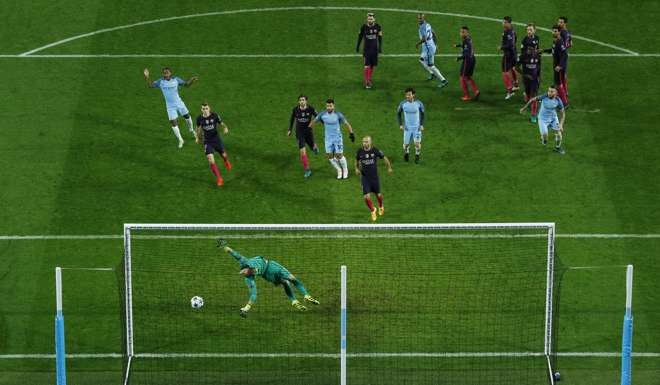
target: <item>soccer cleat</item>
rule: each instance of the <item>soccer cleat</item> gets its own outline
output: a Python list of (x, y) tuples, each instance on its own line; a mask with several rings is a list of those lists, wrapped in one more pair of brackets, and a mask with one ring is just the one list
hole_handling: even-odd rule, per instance
[(473, 98), (473, 101), (478, 101), (480, 96), (480, 91), (479, 91), (477, 92), (476, 92)]
[(365, 88), (367, 89), (371, 89), (373, 85), (374, 84), (370, 81), (369, 81), (365, 84)]
[(443, 80), (439, 83), (438, 88), (442, 88), (446, 87), (449, 83), (446, 79), (444, 80)]
[(375, 222), (377, 219), (377, 209), (376, 211), (375, 207), (373, 211), (371, 211), (371, 220)]
[(383, 206), (382, 206), (378, 208), (378, 215), (383, 216), (385, 211)]
[(555, 151), (561, 155), (564, 155), (565, 154), (565, 150), (561, 147), (555, 147)]
[(305, 178), (309, 178), (312, 174), (312, 173), (311, 169), (307, 169), (309, 170), (305, 170), (304, 175)]
[(313, 304), (318, 305), (321, 303), (310, 295), (305, 295), (303, 299)]
[(505, 100), (508, 100), (516, 94), (513, 92), (507, 92), (506, 97), (505, 95)]
[(419, 164), (420, 159), (420, 155), (418, 154), (415, 155), (415, 161), (414, 159), (415, 164)]
[(547, 144), (547, 140), (545, 139), (541, 139), (541, 144), (544, 146), (548, 145)]
[(407, 162), (409, 161), (409, 153), (404, 153), (404, 161)]
[(224, 165), (227, 171), (231, 171), (232, 167), (232, 164), (227, 160), (228, 161), (224, 161)]
[(537, 117), (535, 116), (531, 116), (530, 118), (530, 122), (533, 123), (537, 123)]
[(460, 99), (465, 102), (472, 100), (469, 96), (462, 96)]
[(218, 177), (216, 182), (217, 186), (223, 186), (224, 182), (224, 181), (222, 177), (219, 178)]
[(296, 300), (292, 301), (291, 305), (295, 308), (300, 311), (305, 311), (308, 309), (302, 304), (301, 304), (299, 300)]
[(518, 91), (520, 88), (516, 83), (512, 88), (512, 91)]
[(343, 178), (343, 173), (341, 169), (337, 171), (337, 179), (340, 180)]
[(344, 169), (342, 172), (342, 178), (344, 179), (348, 179), (349, 176), (348, 169)]
[(428, 78), (427, 76), (427, 80), (430, 81), (434, 80), (435, 79), (435, 75), (434, 74), (430, 74)]
[(184, 140), (182, 139), (180, 139), (178, 143), (178, 148), (182, 148), (184, 143)]

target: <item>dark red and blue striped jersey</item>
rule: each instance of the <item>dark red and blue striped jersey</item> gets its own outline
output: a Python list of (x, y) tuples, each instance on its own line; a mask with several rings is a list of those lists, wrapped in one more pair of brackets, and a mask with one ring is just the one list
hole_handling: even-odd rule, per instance
[(505, 55), (516, 55), (516, 49), (517, 39), (515, 31), (513, 29), (505, 30), (502, 35), (501, 48)]

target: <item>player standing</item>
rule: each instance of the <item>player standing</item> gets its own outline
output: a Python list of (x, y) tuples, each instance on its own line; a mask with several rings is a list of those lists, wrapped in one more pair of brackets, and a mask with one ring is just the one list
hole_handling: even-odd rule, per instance
[(357, 41), (356, 52), (359, 52), (361, 42), (364, 38), (363, 56), (364, 60), (364, 85), (366, 89), (372, 89), (372, 83), (371, 79), (374, 69), (378, 64), (378, 54), (382, 52), (382, 39), (383, 33), (380, 25), (375, 22), (375, 14), (370, 12), (367, 15), (366, 23), (361, 26)]
[(503, 31), (501, 43), (498, 49), (503, 55), (501, 64), (502, 76), (507, 93), (505, 97), (505, 101), (509, 99), (514, 95), (514, 91), (519, 90), (517, 79), (517, 75), (515, 69), (516, 59), (517, 61), (516, 48), (517, 40), (515, 32), (512, 25), (512, 18), (506, 15), (503, 19)]
[(526, 27), (526, 35), (523, 39), (521, 45), (521, 55), (525, 53), (529, 47), (533, 48), (536, 52), (540, 50), (540, 40), (536, 33), (536, 28), (534, 23), (528, 23)]
[(409, 86), (404, 92), (405, 100), (400, 103), (397, 109), (397, 117), (400, 129), (403, 131), (403, 139), (404, 161), (409, 162), (409, 147), (411, 139), (414, 141), (415, 149), (415, 163), (418, 164), (420, 159), (422, 134), (424, 121), (425, 111), (423, 103), (415, 98), (415, 90)]
[(528, 103), (531, 99), (531, 113), (530, 120), (533, 124), (537, 122), (537, 112), (538, 102), (535, 98), (537, 95), (540, 84), (541, 67), (540, 54), (534, 47), (530, 45), (525, 48), (519, 59), (519, 63), (522, 68), (523, 81), (525, 89), (524, 100)]
[(331, 164), (337, 171), (337, 179), (348, 179), (348, 174), (347, 161), (343, 154), (343, 139), (341, 131), (341, 124), (345, 124), (348, 128), (350, 141), (355, 142), (355, 136), (352, 127), (341, 112), (335, 110), (335, 103), (333, 99), (326, 99), (326, 110), (317, 115), (315, 119), (311, 121), (309, 127), (312, 128), (318, 122), (322, 122), (324, 126), (325, 136), (325, 148), (328, 159)]
[(198, 80), (198, 76), (193, 76), (187, 82), (179, 77), (173, 77), (170, 67), (165, 67), (162, 71), (163, 76), (155, 81), (151, 82), (149, 78), (150, 73), (147, 67), (143, 71), (148, 88), (160, 88), (165, 99), (168, 118), (171, 124), (172, 130), (178, 141), (178, 147), (181, 148), (185, 142), (181, 136), (177, 121), (179, 115), (185, 119), (189, 129), (190, 133), (194, 135), (194, 129), (192, 119), (187, 108), (178, 93), (178, 88), (182, 85), (188, 87)]
[(564, 86), (565, 80), (565, 70), (568, 58), (567, 49), (561, 36), (561, 31), (559, 25), (554, 25), (552, 29), (553, 37), (553, 47), (542, 52), (551, 53), (553, 56), (553, 67), (554, 79), (558, 94), (563, 103), (565, 109), (569, 105), (568, 100)]
[(289, 128), (286, 135), (291, 136), (294, 120), (296, 124), (296, 137), (300, 154), (300, 159), (304, 168), (304, 177), (307, 178), (311, 176), (312, 172), (310, 167), (305, 145), (307, 144), (314, 153), (318, 153), (319, 151), (314, 139), (312, 130), (309, 126), (310, 122), (317, 114), (314, 108), (308, 104), (308, 100), (307, 96), (301, 94), (298, 98), (298, 105), (293, 108), (290, 119)]
[[(566, 16), (559, 16), (557, 25), (560, 27), (560, 34), (566, 48), (567, 52), (568, 57), (568, 51), (572, 46), (572, 36), (567, 26), (568, 21)], [(568, 58), (567, 56), (566, 65), (564, 71), (563, 86), (567, 96), (568, 96), (568, 87), (567, 72)]]
[(218, 125), (222, 125), (224, 135), (228, 134), (229, 129), (216, 112), (212, 112), (208, 103), (201, 104), (201, 113), (196, 120), (196, 125), (195, 139), (196, 143), (200, 144), (200, 140), (202, 129), (204, 134), (204, 139), (203, 141), (205, 153), (212, 173), (216, 176), (217, 182), (217, 186), (222, 186), (224, 182), (215, 162), (214, 153), (216, 151), (221, 155), (224, 161), (224, 165), (227, 171), (231, 171), (232, 166), (225, 151), (223, 142), (217, 130)]
[(445, 87), (448, 83), (444, 76), (440, 73), (439, 69), (434, 65), (434, 58), (436, 51), (435, 35), (430, 24), (426, 22), (425, 15), (421, 13), (417, 15), (417, 19), (419, 26), (419, 36), (420, 40), (416, 43), (416, 48), (421, 47), (420, 63), (430, 75), (428, 80), (433, 80), (436, 76), (440, 82), (438, 86), (440, 88)]
[(273, 260), (269, 260), (261, 256), (256, 256), (252, 258), (246, 258), (239, 253), (228, 246), (226, 240), (218, 239), (218, 247), (222, 247), (224, 251), (228, 253), (238, 261), (241, 269), (239, 273), (245, 277), (245, 281), (249, 290), (249, 298), (248, 302), (244, 307), (240, 309), (240, 316), (245, 318), (257, 298), (256, 277), (262, 277), (263, 279), (276, 285), (282, 285), (287, 296), (290, 301), (292, 306), (298, 310), (303, 311), (307, 310), (306, 307), (297, 300), (293, 291), (293, 286), (304, 296), (304, 300), (316, 305), (320, 304), (318, 300), (309, 295), (303, 283), (287, 270), (284, 266)]
[[(377, 148), (372, 146), (372, 140), (370, 136), (365, 136), (362, 140), (362, 146), (357, 152), (355, 164), (355, 169), (356, 175), (361, 175), (361, 181), (363, 192), (365, 202), (370, 211), (372, 221), (377, 221), (377, 215), (384, 215), (383, 195), (380, 191), (380, 186), (377, 168), (377, 159), (383, 159), (387, 166), (389, 175), (392, 173), (391, 161)], [(376, 194), (378, 202), (378, 210), (377, 212), (370, 195), (372, 193)]]
[[(560, 98), (557, 97), (557, 90), (554, 85), (548, 88), (547, 94), (536, 97), (527, 102), (520, 111), (521, 115), (533, 100), (538, 100), (541, 105), (538, 121), (541, 137), (541, 141), (543, 145), (547, 145), (548, 128), (553, 128), (555, 140), (555, 151), (561, 154), (566, 154), (562, 147), (563, 129), (565, 118), (565, 109), (563, 103)], [(561, 119), (558, 119), (557, 110), (561, 110)]]
[(460, 32), (462, 43), (455, 46), (458, 48), (462, 48), (461, 55), (457, 59), (457, 61), (462, 61), (460, 69), (460, 83), (464, 94), (461, 100), (466, 101), (472, 100), (468, 88), (468, 84), (471, 86), (474, 94), (474, 101), (478, 100), (480, 92), (476, 84), (472, 78), (476, 64), (476, 58), (474, 54), (474, 50), (468, 26), (462, 26)]

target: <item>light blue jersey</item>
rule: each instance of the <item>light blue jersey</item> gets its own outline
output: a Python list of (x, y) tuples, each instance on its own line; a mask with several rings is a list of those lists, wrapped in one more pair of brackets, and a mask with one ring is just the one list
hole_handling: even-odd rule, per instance
[(541, 134), (547, 134), (548, 127), (554, 130), (559, 130), (559, 122), (557, 112), (557, 110), (563, 110), (564, 106), (560, 98), (557, 96), (550, 98), (546, 94), (539, 97), (538, 99), (541, 106), (538, 116), (538, 123)]
[(421, 49), (420, 58), (423, 62), (429, 66), (434, 65), (434, 56), (436, 52), (436, 45), (433, 39), (433, 34), (431, 25), (425, 22), (419, 26), (419, 36), (420, 40), (425, 38), (425, 42), (421, 44)]
[(325, 145), (326, 153), (332, 153), (339, 154), (343, 153), (343, 139), (341, 131), (341, 123), (348, 123), (341, 112), (335, 111), (331, 112), (323, 111), (316, 116), (316, 122), (322, 122), (324, 126), (325, 136)]
[[(418, 100), (413, 100), (411, 103), (405, 100), (400, 103), (398, 108), (397, 113), (399, 117), (399, 121), (400, 125), (403, 125), (405, 130), (413, 131), (417, 131), (423, 123), (424, 113), (424, 106), (422, 102)], [(404, 118), (402, 123), (400, 117), (402, 113)]]
[(179, 116), (187, 116), (189, 112), (183, 101), (180, 97), (178, 91), (178, 86), (186, 84), (184, 80), (178, 77), (173, 77), (168, 80), (161, 78), (152, 83), (153, 88), (160, 88), (165, 99), (167, 112), (169, 120), (173, 120)]

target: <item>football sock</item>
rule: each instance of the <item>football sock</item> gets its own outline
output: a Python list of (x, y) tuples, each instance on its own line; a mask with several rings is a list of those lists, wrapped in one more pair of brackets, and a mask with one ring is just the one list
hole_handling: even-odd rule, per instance
[(193, 122), (191, 117), (189, 117), (185, 119), (188, 126), (190, 132), (194, 135), (194, 131)]
[(464, 95), (466, 98), (470, 97), (470, 96), (467, 85), (466, 78), (463, 76), (461, 76), (460, 80), (460, 84), (463, 91)]
[(468, 78), (467, 81), (471, 87), (473, 91), (475, 94), (479, 92), (479, 90), (475, 82), (472, 78)]
[(283, 285), (285, 293), (290, 301), (295, 301), (296, 299), (292, 290), (289, 282), (288, 281), (284, 281)]
[(561, 147), (562, 139), (561, 135), (555, 134), (555, 146), (556, 148), (560, 148)]
[(508, 73), (507, 72), (503, 72), (502, 74), (502, 78), (505, 86), (507, 90), (507, 92), (511, 93), (512, 89), (512, 83)]
[(435, 75), (440, 81), (446, 81), (445, 77), (441, 74), (439, 70), (436, 66), (432, 66), (431, 69), (431, 73)]
[(374, 67), (368, 67), (368, 79), (366, 79), (370, 82), (371, 82), (372, 74), (373, 76)]
[(305, 170), (308, 170), (309, 168), (309, 162), (307, 154), (306, 153), (301, 155), (301, 161)]
[(365, 198), (365, 202), (370, 211), (373, 212), (375, 209), (372, 201), (370, 196), (368, 196)]
[(538, 102), (537, 100), (533, 100), (531, 104), (531, 112), (532, 116), (536, 116), (537, 114)]
[(345, 157), (346, 156), (342, 156), (339, 161), (340, 164), (343, 171), (347, 171), (347, 161)]
[(518, 82), (517, 75), (517, 71), (514, 69), (513, 69), (509, 72), (511, 72), (512, 79), (514, 83), (517, 83)]
[(422, 154), (421, 153), (421, 149), (420, 148), (416, 148), (415, 150), (415, 154), (418, 155)]
[(563, 85), (561, 83), (557, 88), (559, 98), (560, 98), (564, 105), (568, 105), (568, 101), (565, 89)]
[(408, 154), (409, 152), (409, 147), (405, 147), (404, 149), (404, 153)]
[(296, 288), (302, 295), (307, 296), (308, 294), (308, 293), (305, 287), (301, 281), (297, 279), (296, 279), (293, 281), (292, 282)]
[(171, 127), (174, 134), (179, 141), (181, 141), (184, 139), (181, 136), (181, 134), (178, 126), (173, 126)]
[(221, 177), (221, 175), (217, 167), (218, 166), (214, 163), (210, 165), (211, 170), (214, 175), (215, 175), (217, 179), (220, 179)]
[(378, 196), (377, 194), (378, 205), (381, 209), (383, 206), (383, 196), (379, 194)]
[(333, 157), (332, 159), (329, 159), (329, 161), (334, 168), (338, 171), (341, 171), (341, 167), (340, 167), (339, 163), (336, 158)]
[(433, 74), (433, 71), (422, 61), (420, 61), (420, 63), (427, 72), (429, 72), (429, 74)]
[(369, 80), (369, 68), (370, 67), (366, 66), (364, 68), (364, 83), (366, 84)]

